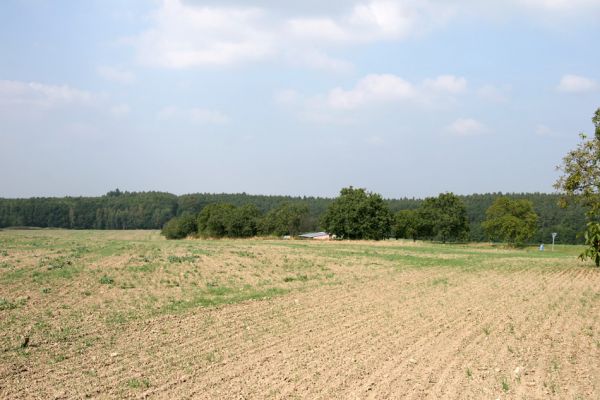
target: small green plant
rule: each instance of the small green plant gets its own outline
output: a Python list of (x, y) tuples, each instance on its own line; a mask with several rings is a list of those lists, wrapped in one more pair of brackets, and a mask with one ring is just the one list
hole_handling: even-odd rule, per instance
[(41, 291), (43, 294), (47, 294), (51, 292), (51, 288), (46, 287), (41, 290)]
[(468, 378), (472, 378), (472, 370), (469, 368), (467, 368), (466, 371), (466, 375)]
[(167, 259), (169, 263), (181, 263), (188, 262), (192, 263), (199, 257), (197, 256), (179, 256), (170, 255)]
[(210, 363), (213, 363), (219, 361), (219, 357), (217, 353), (213, 351), (206, 353), (205, 356), (206, 360)]
[(482, 328), (482, 329), (486, 336), (489, 336), (491, 332), (491, 327), (488, 325), (486, 325), (486, 326)]
[(0, 310), (7, 310), (16, 308), (16, 304), (4, 298), (0, 298)]
[(503, 377), (502, 382), (502, 389), (505, 393), (509, 393), (508, 392), (510, 388), (508, 383), (505, 377), (504, 379)]
[(106, 275), (103, 275), (100, 279), (100, 283), (103, 284), (114, 284), (114, 279)]
[(150, 383), (149, 379), (145, 378), (140, 379), (134, 378), (132, 379), (131, 379), (127, 382), (127, 386), (133, 389), (145, 389), (150, 387)]
[(431, 281), (431, 285), (433, 286), (444, 285), (444, 286), (449, 284), (448, 278), (436, 278)]
[(305, 282), (309, 280), (308, 276), (303, 274), (299, 274), (295, 276), (288, 276), (283, 279), (284, 282), (289, 282), (298, 281)]

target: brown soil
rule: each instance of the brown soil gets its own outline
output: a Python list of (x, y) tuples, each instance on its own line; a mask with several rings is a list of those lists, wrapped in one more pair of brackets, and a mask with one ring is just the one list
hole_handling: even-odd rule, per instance
[[(433, 267), (364, 275), (366, 279), (350, 279), (337, 285), (316, 286), (271, 299), (210, 308), (196, 308), (184, 313), (134, 321), (117, 328), (102, 325), (86, 327), (68, 349), (67, 359), (53, 364), (33, 346), (29, 355), (0, 365), (0, 398), (13, 399), (38, 398), (174, 398), (239, 399), (284, 398), (351, 399), (355, 398), (460, 399), (508, 398), (521, 399), (600, 399), (600, 273), (590, 268), (514, 269), (507, 271), (488, 269), (466, 272), (456, 269)], [(95, 343), (87, 349), (78, 346), (87, 340)], [(53, 344), (49, 343), (43, 354), (51, 353)]]

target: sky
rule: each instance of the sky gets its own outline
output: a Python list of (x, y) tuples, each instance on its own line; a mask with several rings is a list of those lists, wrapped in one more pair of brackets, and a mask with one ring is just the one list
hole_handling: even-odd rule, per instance
[(552, 192), (562, 157), (579, 142), (579, 132), (593, 133), (591, 117), (600, 104), (600, 0), (360, 0), (356, 1), (194, 0), (3, 0), (0, 4), (0, 197), (101, 195), (115, 188), (131, 191), (159, 190), (178, 194), (202, 192), (335, 196), (343, 186), (363, 187), (389, 198), (430, 196), (449, 191), (459, 194), (494, 192)]

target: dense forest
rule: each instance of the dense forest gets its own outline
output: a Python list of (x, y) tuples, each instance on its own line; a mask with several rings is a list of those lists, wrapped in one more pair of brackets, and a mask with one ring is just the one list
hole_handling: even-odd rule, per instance
[[(308, 206), (308, 223), (305, 227), (310, 230), (319, 230), (321, 219), (333, 199), (317, 197), (302, 197), (237, 194), (213, 194), (203, 193), (178, 196), (169, 193), (157, 192), (122, 192), (117, 189), (99, 197), (30, 198), (26, 199), (0, 199), (0, 228), (16, 226), (69, 228), (70, 229), (158, 229), (175, 216), (200, 213), (208, 204), (226, 203), (238, 207), (252, 204), (262, 213), (267, 213), (286, 203), (300, 203)], [(469, 225), (469, 241), (485, 241), (486, 237), (481, 224), (485, 219), (485, 212), (498, 197), (505, 196), (516, 199), (526, 199), (531, 201), (539, 218), (537, 231), (532, 241), (538, 243), (550, 241), (550, 232), (558, 232), (558, 243), (582, 243), (583, 239), (579, 235), (585, 228), (585, 210), (580, 206), (572, 205), (564, 209), (558, 206), (559, 195), (538, 193), (503, 194), (498, 193), (459, 196), (466, 208)], [(424, 200), (413, 198), (385, 199), (392, 212), (409, 209), (417, 209)]]

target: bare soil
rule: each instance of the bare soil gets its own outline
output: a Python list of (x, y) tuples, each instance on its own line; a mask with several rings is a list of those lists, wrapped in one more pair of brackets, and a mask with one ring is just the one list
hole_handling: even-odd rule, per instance
[[(239, 242), (207, 260), (203, 275), (215, 275), (225, 259), (236, 272), (240, 261), (232, 257), (231, 251), (246, 251), (248, 260), (240, 279), (250, 286), (261, 280), (254, 275), (276, 277), (272, 266), (284, 264), (283, 257), (312, 260), (308, 276), (325, 267), (336, 276), (334, 284), (327, 279), (290, 283), (285, 294), (207, 307), (199, 306), (175, 313), (150, 314), (118, 324), (105, 323), (98, 315), (102, 302), (113, 298), (135, 307), (132, 291), (101, 287), (80, 307), (89, 311), (78, 316), (77, 329), (60, 337), (31, 334), (31, 346), (18, 350), (18, 338), (27, 334), (21, 324), (7, 322), (17, 312), (35, 314), (31, 305), (0, 311), (3, 327), (12, 327), (20, 332), (1, 332), (14, 338), (5, 346), (0, 366), (0, 399), (56, 398), (259, 399), (265, 398), (370, 399), (398, 398), (415, 399), (600, 399), (600, 271), (582, 265), (571, 255), (541, 257), (533, 252), (461, 247), (478, 267), (454, 266), (454, 260), (463, 254), (454, 247), (434, 247), (420, 257), (444, 260), (451, 265), (404, 266), (402, 261), (388, 257), (367, 258), (355, 256), (369, 247), (368, 243), (305, 244), (295, 249), (274, 242)], [(53, 302), (54, 323), (73, 321), (68, 308), (61, 311), (58, 304), (67, 304), (77, 291), (77, 279), (57, 283)], [(422, 254), (409, 243), (373, 244), (371, 248), (401, 257)], [(106, 256), (89, 263), (86, 268), (100, 268), (108, 263), (125, 267), (128, 257)], [(23, 290), (19, 282), (10, 281), (0, 292), (1, 297), (15, 299)], [(8, 252), (23, 258), (23, 266), (30, 254), (16, 248)], [(257, 257), (269, 259), (269, 266), (258, 267)], [(168, 248), (172, 254), (188, 254), (180, 247)], [(148, 282), (161, 281), (155, 270)], [(340, 257), (339, 252), (353, 252), (349, 257)], [(30, 297), (44, 298), (32, 290)], [(142, 290), (136, 296), (150, 295)]]

